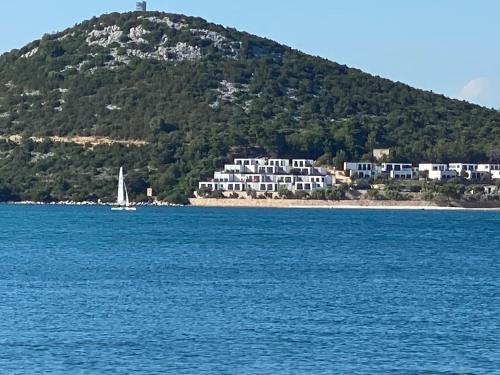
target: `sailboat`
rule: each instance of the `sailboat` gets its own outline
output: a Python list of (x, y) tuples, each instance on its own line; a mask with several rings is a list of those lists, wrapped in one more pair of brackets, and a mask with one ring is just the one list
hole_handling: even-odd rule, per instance
[(112, 207), (112, 210), (117, 211), (136, 211), (136, 208), (131, 206), (129, 201), (128, 192), (124, 180), (123, 167), (121, 166), (119, 174), (118, 189), (117, 201), (116, 205)]

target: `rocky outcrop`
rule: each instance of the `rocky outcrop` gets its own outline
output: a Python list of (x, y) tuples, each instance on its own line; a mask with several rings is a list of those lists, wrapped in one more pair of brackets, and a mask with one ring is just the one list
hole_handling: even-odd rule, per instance
[(101, 30), (93, 30), (87, 35), (86, 41), (89, 46), (98, 45), (103, 47), (107, 47), (114, 43), (119, 43), (122, 36), (123, 32), (118, 26), (114, 25), (112, 26), (108, 26)]

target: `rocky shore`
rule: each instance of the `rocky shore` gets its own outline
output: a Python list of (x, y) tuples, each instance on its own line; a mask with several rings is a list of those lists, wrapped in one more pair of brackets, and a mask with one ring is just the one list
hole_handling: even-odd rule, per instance
[[(72, 206), (113, 206), (115, 203), (102, 202), (84, 201), (79, 202), (75, 201), (45, 202), (24, 201), (19, 202), (3, 202), (3, 204), (18, 205), (37, 205)], [(147, 203), (143, 202), (135, 203), (131, 202), (131, 206), (140, 207), (179, 207), (183, 205), (166, 202), (159, 201), (157, 202)]]

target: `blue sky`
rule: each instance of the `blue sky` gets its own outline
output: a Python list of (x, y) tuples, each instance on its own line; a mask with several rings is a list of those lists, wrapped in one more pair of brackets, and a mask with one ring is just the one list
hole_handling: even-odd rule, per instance
[[(199, 16), (211, 21), (273, 39), (308, 53), (321, 56), (368, 72), (452, 97), (462, 98), (489, 107), (500, 108), (500, 21), (500, 1), (490, 0), (422, 0), (416, 1), (394, 0), (301, 0), (149, 0), (148, 9)], [(93, 16), (114, 11), (128, 11), (134, 8), (135, 0), (26, 0), (6, 1), (0, 3), (0, 53), (20, 47), (48, 32), (59, 31)]]

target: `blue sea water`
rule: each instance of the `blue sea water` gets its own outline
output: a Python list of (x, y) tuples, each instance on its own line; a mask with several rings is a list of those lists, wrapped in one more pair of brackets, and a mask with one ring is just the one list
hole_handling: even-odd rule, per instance
[(0, 374), (449, 374), (500, 374), (500, 213), (464, 212), (173, 208), (143, 208), (134, 213), (115, 212), (102, 207), (0, 206)]

